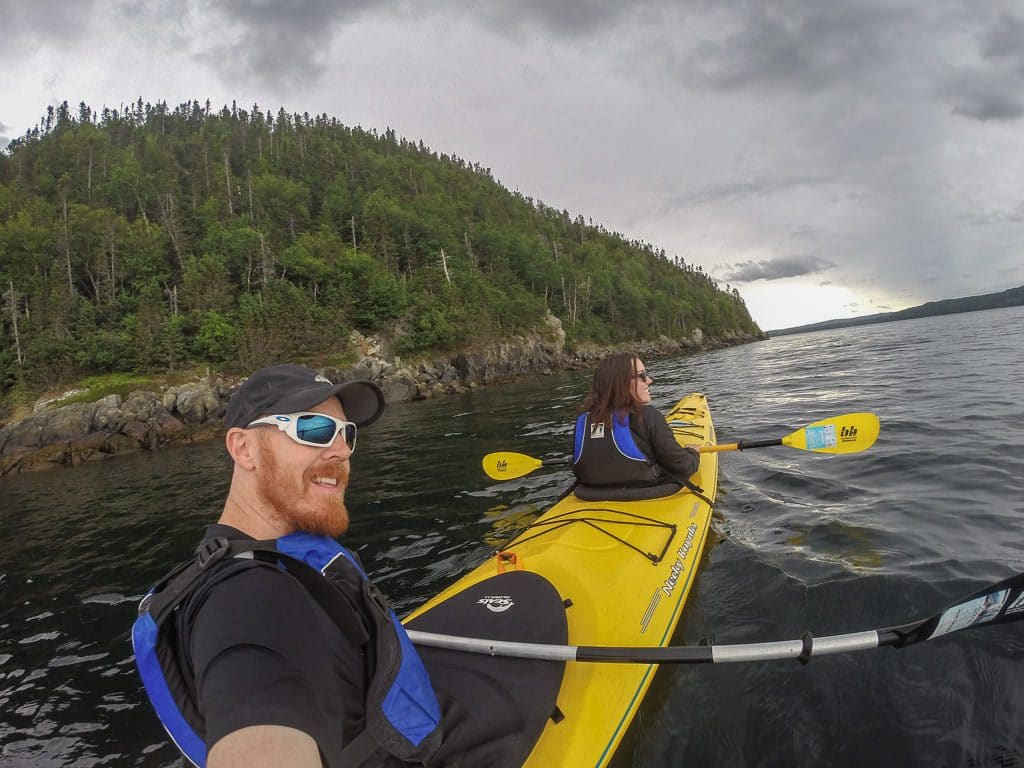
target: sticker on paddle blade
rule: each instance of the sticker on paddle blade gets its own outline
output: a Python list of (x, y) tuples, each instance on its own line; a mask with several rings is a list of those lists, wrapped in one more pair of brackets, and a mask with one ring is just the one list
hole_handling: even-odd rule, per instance
[(1024, 611), (1024, 592), (1022, 592), (1012, 604), (1010, 604), (1006, 610), (1007, 615), (1018, 613)]
[(835, 426), (833, 425), (827, 425), (823, 426), (809, 426), (804, 429), (807, 449), (812, 450), (824, 449), (833, 447), (837, 444)]
[(1009, 595), (1010, 589), (1006, 588), (973, 599), (945, 610), (941, 616), (934, 632), (930, 635), (929, 639), (991, 621), (998, 616)]

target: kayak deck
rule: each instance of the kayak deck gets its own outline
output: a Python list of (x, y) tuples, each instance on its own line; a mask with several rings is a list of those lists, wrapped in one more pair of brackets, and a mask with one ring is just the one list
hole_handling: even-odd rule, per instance
[[(670, 642), (693, 583), (709, 530), (718, 473), (717, 453), (706, 453), (691, 481), (702, 489), (701, 495), (686, 488), (664, 498), (635, 501), (584, 501), (570, 495), (561, 500), (497, 554), (407, 617), (407, 624), (470, 587), (501, 573), (519, 570), (538, 574), (549, 582), (565, 602), (569, 644), (596, 646), (664, 646)], [(555, 717), (549, 718), (524, 765), (529, 766), (604, 766), (608, 763), (633, 718), (653, 678), (657, 664), (568, 663), (557, 695)], [(715, 434), (705, 396), (694, 393), (683, 398), (666, 416), (680, 444), (714, 445)], [(463, 635), (456, 625), (440, 630)]]

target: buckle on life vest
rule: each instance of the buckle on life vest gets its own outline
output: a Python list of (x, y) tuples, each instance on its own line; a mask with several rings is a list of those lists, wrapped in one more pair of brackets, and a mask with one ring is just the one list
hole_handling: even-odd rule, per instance
[(196, 550), (197, 560), (200, 568), (204, 569), (213, 563), (225, 556), (229, 548), (229, 541), (224, 537), (213, 537), (213, 538), (202, 541)]
[(391, 609), (390, 602), (377, 585), (367, 580), (365, 583), (365, 592), (370, 601), (386, 615)]

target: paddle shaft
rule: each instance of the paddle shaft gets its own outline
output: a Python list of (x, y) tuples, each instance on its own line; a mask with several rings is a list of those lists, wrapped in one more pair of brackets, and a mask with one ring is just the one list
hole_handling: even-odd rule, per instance
[(870, 631), (813, 639), (770, 642), (735, 645), (700, 646), (634, 647), (556, 645), (480, 639), (408, 630), (409, 635), (414, 644), (487, 655), (569, 662), (612, 663), (689, 664), (744, 662), (792, 658), (796, 659), (809, 658), (813, 655), (824, 655), (876, 648), (883, 644), (878, 632)]
[(772, 439), (756, 441), (741, 441), (734, 443), (712, 445), (710, 446), (699, 446), (697, 450), (701, 453), (713, 453), (740, 450), (740, 451), (757, 448), (777, 446), (785, 444), (782, 438), (777, 439)]
[(544, 466), (552, 466), (567, 465), (571, 464), (572, 458), (571, 456), (558, 457), (560, 458), (546, 459), (542, 460), (541, 465)]
[(900, 648), (966, 629), (1012, 622), (1024, 619), (1024, 571), (975, 592), (928, 618), (897, 627), (816, 638), (807, 633), (797, 640), (728, 645), (648, 647), (638, 646), (576, 646), (513, 642), (431, 633), (409, 630), (410, 639), (416, 644), (487, 655), (560, 661), (615, 663), (681, 664), (746, 662), (793, 658), (805, 663), (813, 656), (842, 653), (888, 646)]

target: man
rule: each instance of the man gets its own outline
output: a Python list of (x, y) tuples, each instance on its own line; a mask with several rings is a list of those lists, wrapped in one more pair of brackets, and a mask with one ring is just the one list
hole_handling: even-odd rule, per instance
[(208, 528), (197, 558), (169, 573), (143, 602), (133, 635), (137, 664), (154, 708), (177, 745), (195, 764), (223, 767), (419, 764), (432, 760), (440, 743), (440, 711), (426, 672), (391, 610), (362, 571), (353, 555), (333, 541), (349, 527), (345, 498), (357, 430), (376, 421), (385, 407), (382, 391), (368, 380), (335, 384), (306, 366), (278, 365), (257, 370), (233, 395), (226, 410), (226, 446), (234, 465), (230, 489), (219, 521)]

